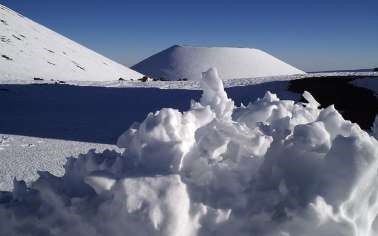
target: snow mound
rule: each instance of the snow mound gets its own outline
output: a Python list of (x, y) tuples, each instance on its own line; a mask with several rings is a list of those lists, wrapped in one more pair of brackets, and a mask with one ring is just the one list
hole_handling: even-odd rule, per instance
[(66, 174), (62, 177), (56, 177), (46, 173), (40, 173), (40, 178), (28, 187), (21, 181), (15, 181), (13, 192), (3, 192), (0, 196), (0, 235), (23, 235), (26, 231), (30, 235), (157, 235), (173, 236), (216, 235), (303, 236), (333, 235), (346, 236), (377, 236), (378, 194), (378, 141), (354, 124), (344, 119), (333, 106), (322, 109), (310, 93), (305, 93), (306, 104), (281, 99), (268, 91), (264, 97), (246, 106), (236, 107), (223, 90), (223, 85), (214, 68), (204, 74), (202, 85), (204, 91), (200, 102), (192, 101), (190, 110), (183, 112), (168, 108), (149, 114), (142, 123), (136, 123), (119, 138), (118, 145), (126, 150), (121, 154), (111, 150), (98, 154), (92, 152), (69, 159), (65, 166)]
[(7, 80), (11, 79), (24, 80), (32, 80), (36, 78), (47, 80), (51, 79), (65, 81), (69, 80), (86, 81), (101, 81), (118, 80), (120, 77), (126, 80), (143, 78), (143, 75), (111, 60), (72, 41), (9, 9), (4, 6), (0, 5), (0, 80)]
[(304, 72), (295, 68), (276, 58), (258, 49), (242, 48), (210, 47), (201, 47), (179, 46), (176, 45), (167, 49), (148, 58), (133, 66), (133, 69), (156, 79), (171, 80), (181, 80), (179, 79), (197, 80), (201, 79), (201, 73), (212, 67), (216, 67), (222, 79), (250, 78), (255, 77), (261, 77), (283, 75), (304, 74)]

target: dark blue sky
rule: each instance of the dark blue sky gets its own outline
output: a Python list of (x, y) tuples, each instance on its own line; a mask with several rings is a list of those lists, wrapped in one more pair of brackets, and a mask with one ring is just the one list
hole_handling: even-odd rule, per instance
[(296, 0), (256, 1), (252, 0), (216, 1), (203, 1), (193, 0), (189, 1), (139, 0), (132, 1), (126, 0), (0, 0), (1, 3), (42, 24), (106, 56), (126, 65), (132, 65), (140, 60), (174, 44), (185, 44), (201, 46), (230, 46), (259, 48), (305, 71), (364, 68), (378, 66), (378, 0), (361, 0), (357, 1), (339, 0)]

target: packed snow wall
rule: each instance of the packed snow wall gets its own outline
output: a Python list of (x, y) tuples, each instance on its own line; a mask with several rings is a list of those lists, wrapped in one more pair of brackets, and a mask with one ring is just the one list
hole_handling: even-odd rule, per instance
[(317, 236), (321, 235), (346, 236), (377, 236), (378, 192), (378, 143), (376, 139), (357, 125), (343, 119), (334, 107), (320, 108), (320, 104), (307, 91), (303, 95), (307, 102), (303, 103), (280, 99), (269, 92), (262, 98), (246, 106), (236, 107), (233, 101), (229, 99), (215, 69), (205, 72), (202, 82), (203, 94), (199, 102), (193, 101), (189, 110), (184, 112), (168, 108), (149, 114), (143, 122), (132, 125), (119, 139), (117, 145), (125, 150), (122, 154), (111, 150), (100, 153), (90, 152), (68, 160), (65, 166), (66, 172), (63, 177), (56, 177), (44, 172), (40, 172), (40, 178), (28, 186), (22, 181), (15, 181), (13, 192), (2, 192), (0, 196), (0, 235), (137, 235), (192, 236), (196, 235)]

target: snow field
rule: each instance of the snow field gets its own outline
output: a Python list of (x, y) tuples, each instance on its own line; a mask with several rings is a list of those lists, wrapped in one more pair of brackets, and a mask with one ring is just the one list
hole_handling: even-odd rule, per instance
[(27, 230), (30, 235), (182, 235), (276, 235), (287, 236), (314, 235), (372, 236), (377, 234), (378, 194), (377, 172), (378, 164), (378, 141), (354, 124), (344, 119), (333, 106), (321, 109), (318, 102), (307, 91), (303, 95), (307, 102), (301, 103), (281, 99), (269, 92), (262, 98), (245, 106), (236, 107), (225, 91), (216, 70), (212, 69), (205, 73), (201, 85), (204, 91), (199, 102), (192, 101), (190, 110), (183, 112), (168, 108), (149, 114), (143, 122), (132, 125), (118, 140), (117, 146), (124, 149), (122, 154), (115, 151), (90, 152), (71, 159), (66, 163), (64, 176), (58, 177), (45, 173), (28, 187), (21, 181), (15, 182), (13, 192), (2, 192), (0, 200), (0, 234), (18, 235)]

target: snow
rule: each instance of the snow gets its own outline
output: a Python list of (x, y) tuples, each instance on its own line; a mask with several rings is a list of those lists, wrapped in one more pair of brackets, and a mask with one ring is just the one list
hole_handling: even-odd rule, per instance
[[(6, 137), (3, 146), (4, 150), (0, 152), (1, 165), (0, 191), (12, 189), (12, 181), (14, 177), (24, 180), (28, 183), (35, 180), (38, 175), (37, 171), (48, 171), (56, 175), (63, 175), (63, 166), (69, 156), (77, 157), (80, 153), (85, 153), (90, 149), (95, 148), (99, 151), (106, 149), (114, 149), (118, 136), (135, 121), (142, 121), (152, 111), (156, 111), (166, 107), (171, 107), (183, 111), (189, 109), (190, 99), (199, 99), (201, 94), (198, 90), (199, 85), (192, 86), (190, 82), (173, 81), (161, 89), (157, 89), (154, 83), (131, 82), (123, 81), (123, 86), (117, 87), (111, 82), (92, 82), (90, 87), (87, 82), (71, 82), (62, 85), (48, 84), (41, 84), (37, 81), (30, 85), (28, 81), (21, 81), (17, 84), (14, 79), (7, 84), (0, 85), (0, 105), (1, 109), (0, 122), (0, 137)], [(298, 99), (299, 95), (287, 91), (287, 82), (281, 81), (251, 86), (240, 86), (227, 89), (229, 96), (238, 104), (242, 103), (246, 104), (250, 101), (264, 95), (264, 91), (268, 89), (287, 99)], [(81, 86), (73, 86), (67, 84), (76, 84)], [(106, 88), (106, 84), (112, 84)]]
[(181, 46), (175, 45), (140, 62), (131, 68), (148, 76), (156, 79), (175, 80), (184, 79), (193, 80), (197, 80), (201, 79), (201, 73), (212, 67), (216, 67), (218, 69), (220, 76), (224, 79), (246, 78), (255, 77), (283, 75), (304, 74), (304, 72), (291, 66), (284, 62), (258, 49), (242, 48), (212, 47), (203, 47)]
[(122, 78), (126, 80), (143, 78), (143, 75), (130, 69), (80, 45), (63, 36), (58, 34), (4, 6), (0, 5), (0, 81), (7, 80), (16, 80), (31, 81), (35, 78), (40, 78), (46, 81), (52, 80), (59, 81), (75, 80), (82, 81), (114, 81)]
[[(298, 102), (298, 95), (288, 91), (289, 80), (316, 77), (378, 76), (373, 72), (334, 72), (307, 74), (257, 49), (174, 46), (134, 66), (149, 76), (171, 80), (186, 78), (190, 81), (133, 81), (143, 76), (92, 51), (0, 5), (0, 140), (0, 235), (120, 235), (203, 236), (207, 235), (316, 236), (320, 235), (371, 236), (378, 234), (378, 115), (370, 131), (364, 131), (358, 125), (344, 119), (334, 106), (324, 107), (308, 92), (303, 93), (303, 102)], [(353, 85), (369, 88), (377, 93), (376, 78), (359, 79), (352, 80)], [(217, 66), (219, 71), (207, 68)], [(69, 80), (66, 84), (55, 84)], [(121, 77), (126, 81), (117, 81)]]
[[(190, 99), (199, 99), (202, 92), (194, 88), (184, 89), (177, 85), (177, 89), (160, 89), (147, 84), (142, 87), (117, 87), (79, 86), (47, 84), (7, 84), (0, 86), (0, 105), (1, 109), (0, 124), (0, 134), (10, 134), (96, 143), (115, 144), (119, 135), (135, 121), (142, 121), (148, 114), (166, 107), (174, 108), (183, 111), (189, 109)], [(287, 91), (287, 81), (277, 81), (250, 86), (243, 86), (227, 88), (228, 95), (238, 104), (242, 103), (246, 104), (264, 95), (265, 91), (269, 90), (286, 99), (298, 99), (300, 95)]]
[(372, 236), (377, 234), (378, 196), (378, 141), (353, 123), (345, 120), (333, 106), (321, 108), (315, 98), (308, 92), (304, 93), (305, 102), (299, 103), (289, 100), (281, 100), (274, 94), (267, 92), (265, 96), (247, 105), (236, 106), (224, 90), (224, 86), (215, 69), (205, 72), (201, 85), (204, 90), (199, 102), (193, 101), (185, 112), (170, 108), (164, 108), (150, 114), (140, 123), (135, 123), (119, 137), (118, 145), (124, 152), (108, 151), (100, 153), (90, 152), (68, 160), (62, 178), (41, 172), (41, 177), (27, 186), (24, 182), (15, 181), (13, 192), (0, 192), (0, 235), (20, 235), (27, 232), (31, 235), (143, 235), (189, 236), (200, 235), (257, 235), (266, 236), (277, 235), (294, 236), (309, 235)]
[(27, 182), (35, 181), (38, 177), (38, 171), (47, 171), (55, 175), (60, 176), (64, 174), (64, 165), (67, 157), (75, 157), (82, 153), (85, 153), (92, 149), (96, 149), (96, 151), (101, 152), (107, 149), (118, 150), (116, 146), (104, 144), (72, 141), (62, 140), (15, 135), (5, 134), (0, 134), (0, 154), (1, 158), (0, 173), (0, 190), (11, 190), (13, 186), (13, 179), (23, 180)]
[[(328, 77), (338, 77), (342, 78), (355, 77), (378, 77), (378, 72), (330, 72), (328, 73), (315, 73), (303, 74), (287, 75), (267, 76), (257, 77), (239, 78), (223, 79), (224, 87), (226, 88), (246, 86), (263, 84), (264, 83), (286, 81), (308, 78), (321, 77), (327, 78)], [(162, 89), (170, 89), (201, 90), (200, 81), (150, 81), (146, 82), (134, 81), (110, 81), (104, 82), (70, 81), (70, 84), (74, 85), (83, 86), (117, 87), (125, 88), (130, 87), (137, 87), (150, 88), (150, 87)], [(6, 83), (9, 84), (15, 84), (26, 83), (19, 81), (11, 80)]]

